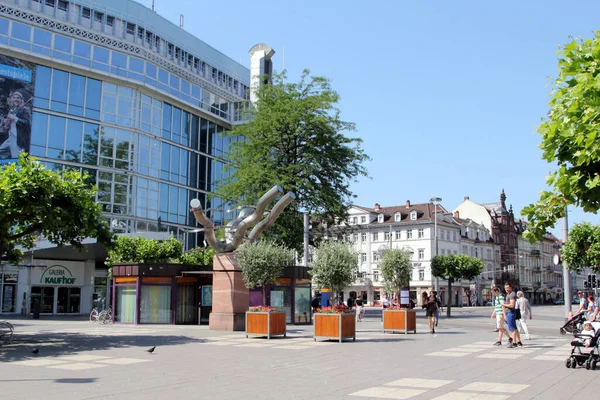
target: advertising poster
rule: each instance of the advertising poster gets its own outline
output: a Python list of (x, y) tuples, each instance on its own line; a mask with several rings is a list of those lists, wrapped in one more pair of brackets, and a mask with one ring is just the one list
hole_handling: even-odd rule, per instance
[(212, 286), (202, 286), (201, 296), (202, 295), (201, 301), (201, 305), (204, 306), (212, 306)]
[(0, 54), (0, 164), (15, 162), (21, 152), (29, 152), (30, 148), (31, 131), (32, 109), (34, 90), (34, 78), (35, 64), (34, 64)]

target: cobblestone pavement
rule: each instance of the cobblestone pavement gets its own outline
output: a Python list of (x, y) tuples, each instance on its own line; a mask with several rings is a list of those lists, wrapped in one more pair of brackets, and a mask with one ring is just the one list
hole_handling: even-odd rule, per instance
[[(600, 390), (600, 371), (565, 368), (565, 362), (571, 349), (570, 337), (557, 334), (562, 322), (562, 307), (534, 307), (534, 320), (529, 324), (533, 339), (524, 342), (524, 348), (511, 349), (491, 346), (497, 337), (492, 332), (494, 321), (490, 319), (491, 307), (453, 309), (453, 319), (442, 318), (435, 334), (427, 333), (425, 316), (419, 314), (417, 334), (382, 334), (379, 310), (369, 309), (364, 321), (357, 324), (357, 342), (314, 342), (311, 327), (288, 326), (288, 337), (268, 340), (261, 338), (246, 338), (243, 332), (215, 332), (201, 326), (121, 325), (99, 326), (80, 320), (43, 318), (39, 320), (13, 319), (16, 330), (13, 342), (0, 347), (0, 398), (5, 399), (310, 399), (318, 398), (337, 399), (547, 399), (596, 398)], [(157, 347), (153, 354), (144, 351), (153, 346)], [(35, 348), (40, 349), (37, 355), (30, 353)]]

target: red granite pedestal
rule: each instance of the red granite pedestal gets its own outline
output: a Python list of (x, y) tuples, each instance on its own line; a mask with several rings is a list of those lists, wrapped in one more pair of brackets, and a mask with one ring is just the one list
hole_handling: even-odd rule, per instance
[(212, 311), (209, 317), (209, 329), (213, 330), (234, 331), (245, 331), (245, 313), (249, 307), (249, 291), (246, 287), (234, 253), (217, 253), (213, 259), (213, 288)]

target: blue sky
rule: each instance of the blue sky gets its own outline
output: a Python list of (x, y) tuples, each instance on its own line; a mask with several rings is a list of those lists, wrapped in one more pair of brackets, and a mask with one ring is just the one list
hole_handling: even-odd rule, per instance
[[(232, 58), (249, 67), (248, 50), (256, 43), (268, 43), (275, 51), (274, 68), (282, 70), (284, 52), (289, 79), (296, 80), (303, 69), (330, 78), (342, 99), (339, 105), (343, 119), (357, 123), (357, 132), (350, 134), (364, 139), (363, 147), (373, 160), (367, 164), (370, 177), (353, 185), (357, 204), (371, 208), (377, 202), (385, 206), (428, 201), (431, 196), (443, 197), (443, 206), (451, 210), (467, 196), (480, 203), (497, 201), (503, 187), (517, 215), (525, 205), (537, 200), (539, 191), (546, 188), (545, 177), (554, 166), (542, 161), (535, 128), (548, 110), (550, 78), (556, 75), (558, 45), (569, 42), (569, 36), (589, 38), (600, 26), (600, 1), (580, 1), (570, 5), (555, 0), (490, 2), (486, 1), (381, 1), (323, 0), (319, 1), (231, 0), (226, 3), (182, 0), (155, 0), (155, 11), (177, 24), (184, 13), (186, 30)], [(571, 208), (569, 224), (584, 220), (599, 223), (599, 217)], [(153, 0), (140, 0), (149, 8)], [(560, 226), (553, 231), (560, 236)]]

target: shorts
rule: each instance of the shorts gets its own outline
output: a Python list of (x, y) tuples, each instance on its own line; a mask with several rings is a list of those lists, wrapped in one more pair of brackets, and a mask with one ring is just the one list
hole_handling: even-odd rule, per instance
[(516, 321), (516, 315), (514, 311), (509, 311), (511, 312), (506, 312), (506, 320), (509, 332), (513, 332), (513, 331), (517, 330)]
[(500, 329), (504, 327), (504, 318), (503, 313), (496, 313), (496, 325), (497, 329)]

